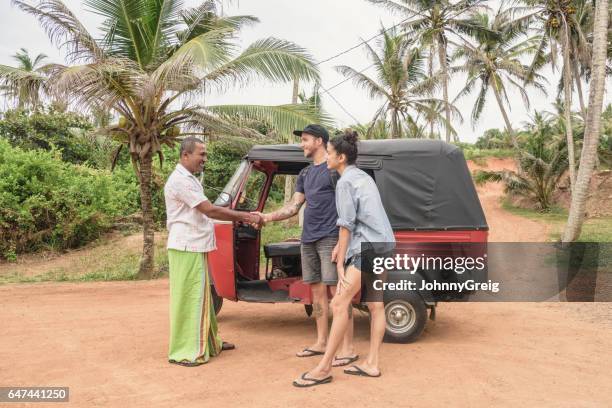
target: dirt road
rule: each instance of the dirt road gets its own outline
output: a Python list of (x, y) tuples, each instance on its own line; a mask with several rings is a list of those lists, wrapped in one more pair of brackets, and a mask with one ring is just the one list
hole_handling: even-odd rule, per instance
[[(166, 363), (168, 323), (167, 314), (167, 281), (131, 282), (78, 284), (60, 283), (0, 287), (2, 332), (0, 364), (0, 385), (70, 386), (71, 405), (80, 407), (97, 406), (118, 407), (203, 407), (298, 407), (323, 403), (327, 406), (416, 407), (432, 405), (468, 407), (487, 406), (612, 407), (611, 374), (612, 325), (601, 320), (585, 321), (584, 317), (601, 312), (602, 304), (493, 304), (487, 303), (441, 304), (436, 322), (429, 322), (422, 337), (417, 343), (406, 345), (384, 344), (381, 357), (383, 376), (379, 379), (353, 378), (336, 369), (333, 384), (301, 391), (291, 386), (291, 380), (314, 364), (316, 359), (298, 359), (292, 354), (311, 340), (314, 328), (299, 305), (226, 303), (219, 317), (222, 336), (238, 345), (238, 350), (224, 353), (204, 366), (193, 368), (176, 367)], [(359, 315), (356, 320), (356, 343), (361, 355), (367, 350), (368, 318)]]
[[(500, 204), (500, 200), (503, 195), (503, 185), (500, 183), (487, 183), (486, 185), (477, 187), (478, 194), (485, 213), (490, 230), (489, 236), (489, 240), (493, 242), (538, 242), (547, 241), (549, 234), (550, 228), (545, 224), (510, 213), (502, 208)], [(516, 168), (515, 164), (512, 159), (507, 159), (489, 158), (486, 163), (486, 166), (480, 166), (470, 161), (468, 163), (470, 170), (483, 169), (491, 171), (512, 170)]]
[[(222, 337), (237, 344), (238, 350), (226, 352), (206, 365), (195, 368), (174, 367), (166, 362), (168, 325), (168, 280), (146, 282), (54, 283), (0, 286), (0, 320), (2, 327), (0, 342), (0, 386), (69, 386), (71, 406), (140, 407), (252, 407), (342, 406), (391, 407), (450, 406), (455, 407), (503, 406), (572, 407), (612, 407), (612, 352), (612, 308), (611, 304), (525, 303), (440, 303), (436, 322), (429, 322), (421, 339), (417, 343), (405, 345), (384, 344), (381, 355), (382, 378), (374, 379), (348, 377), (336, 368), (333, 383), (312, 389), (298, 390), (291, 386), (291, 380), (314, 365), (317, 358), (301, 359), (294, 357), (295, 352), (312, 341), (314, 326), (300, 305), (225, 303), (219, 319)], [(541, 241), (547, 238), (547, 226), (508, 213), (499, 207), (500, 186), (491, 185), (479, 190), (494, 241)], [(368, 318), (358, 315), (356, 319), (356, 343), (359, 354), (365, 355), (368, 337)]]

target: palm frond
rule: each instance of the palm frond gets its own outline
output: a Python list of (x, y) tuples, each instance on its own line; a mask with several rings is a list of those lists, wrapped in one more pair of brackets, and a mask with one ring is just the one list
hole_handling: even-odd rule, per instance
[(228, 29), (227, 33), (228, 37), (234, 36), (242, 27), (254, 24), (260, 21), (256, 17), (248, 15), (228, 16), (220, 16), (216, 11), (216, 2), (213, 0), (206, 0), (197, 7), (186, 9), (180, 13), (180, 18), (187, 27), (178, 33), (179, 46), (202, 34), (212, 30), (224, 29)]
[(99, 107), (121, 109), (118, 104), (121, 100), (131, 105), (131, 111), (141, 111), (137, 101), (142, 100), (141, 94), (145, 80), (140, 70), (128, 60), (107, 59), (103, 62), (59, 68), (51, 74), (50, 79), (53, 94), (59, 97), (63, 97), (86, 107), (94, 106)]
[(3, 89), (6, 97), (16, 99), (18, 106), (22, 106), (31, 105), (36, 106), (44, 95), (48, 93), (47, 80), (47, 76), (35, 71), (29, 71), (4, 65), (0, 65), (0, 85)]
[(25, 12), (36, 17), (52, 42), (58, 46), (67, 50), (67, 59), (72, 62), (86, 60), (100, 60), (104, 55), (103, 50), (71, 11), (67, 8), (61, 0), (41, 0), (34, 6), (23, 0), (10, 0), (16, 5)]
[(386, 90), (366, 75), (348, 66), (336, 66), (335, 70), (340, 73), (347, 78), (351, 78), (356, 85), (366, 90), (371, 98), (376, 98), (380, 97), (389, 98), (391, 97)]
[(230, 57), (230, 52), (233, 46), (227, 42), (227, 38), (226, 34), (229, 29), (217, 29), (209, 31), (190, 40), (175, 51), (172, 56), (162, 63), (152, 74), (156, 81), (162, 81), (174, 84), (183, 82), (185, 78), (192, 78), (199, 72), (205, 73), (213, 71), (229, 61)]
[(296, 129), (300, 129), (312, 123), (319, 123), (323, 125), (329, 125), (332, 123), (330, 118), (323, 113), (309, 105), (301, 104), (290, 104), (286, 105), (274, 106), (250, 105), (219, 105), (206, 107), (206, 110), (223, 118), (239, 117), (249, 119), (262, 120), (269, 124), (286, 140), (291, 140), (292, 136), (292, 132)]
[(474, 104), (471, 115), (471, 119), (474, 126), (479, 120), (483, 110), (486, 103), (486, 97), (488, 89), (487, 83), (483, 81), (478, 96)]
[(148, 11), (147, 6), (149, 2), (125, 0), (84, 0), (84, 6), (105, 19), (102, 24), (105, 35), (104, 40), (104, 47), (108, 54), (116, 58), (129, 59), (133, 61), (143, 70), (147, 64), (146, 55), (147, 51), (146, 30), (144, 26), (148, 18), (147, 13)]
[(216, 68), (207, 74), (204, 79), (214, 84), (223, 84), (246, 83), (255, 76), (278, 82), (287, 82), (297, 79), (307, 81), (319, 81), (320, 77), (312, 56), (307, 53), (304, 49), (291, 42), (274, 38), (267, 38), (255, 42), (235, 58)]

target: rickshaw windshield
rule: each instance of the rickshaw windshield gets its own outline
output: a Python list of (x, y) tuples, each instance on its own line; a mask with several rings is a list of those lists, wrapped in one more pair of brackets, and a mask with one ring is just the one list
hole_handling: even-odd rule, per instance
[(248, 173), (249, 165), (247, 160), (243, 160), (229, 181), (225, 186), (215, 201), (214, 205), (225, 207), (229, 206), (231, 202), (236, 196), (242, 179)]

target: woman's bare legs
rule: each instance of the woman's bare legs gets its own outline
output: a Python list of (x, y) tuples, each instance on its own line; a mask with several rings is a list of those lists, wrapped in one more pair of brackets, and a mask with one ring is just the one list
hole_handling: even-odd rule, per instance
[[(333, 319), (325, 353), (322, 359), (316, 367), (308, 372), (305, 377), (319, 380), (329, 376), (332, 368), (332, 362), (342, 341), (348, 326), (349, 320), (349, 307), (352, 310), (351, 300), (359, 291), (361, 287), (361, 272), (352, 265), (346, 269), (345, 276), (349, 283), (340, 293), (335, 295), (330, 303), (333, 313)], [(301, 377), (296, 379), (296, 383), (305, 384), (311, 383), (303, 380)]]
[[(353, 340), (354, 331), (354, 327), (353, 312), (352, 307), (348, 307), (348, 322), (343, 339), (340, 346), (337, 351), (336, 357), (341, 363), (343, 359), (354, 357), (355, 356)], [(330, 288), (335, 295), (336, 292), (336, 286), (331, 286)], [(331, 365), (335, 367), (334, 363), (338, 361), (334, 361)]]
[[(376, 376), (380, 375), (379, 362), (379, 352), (384, 336), (386, 325), (384, 306), (384, 302), (367, 302), (367, 305), (370, 312), (370, 345), (368, 359), (362, 364), (356, 364), (360, 369), (371, 375)], [(346, 370), (353, 371), (358, 371), (350, 367)]]

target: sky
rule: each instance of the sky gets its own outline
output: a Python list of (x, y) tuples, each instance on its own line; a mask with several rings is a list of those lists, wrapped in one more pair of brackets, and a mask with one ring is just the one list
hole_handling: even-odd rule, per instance
[[(261, 38), (274, 37), (292, 41), (304, 48), (319, 62), (350, 48), (377, 34), (382, 26), (389, 27), (404, 19), (364, 0), (318, 0), (298, 1), (276, 0), (235, 0), (225, 3), (224, 10), (228, 15), (249, 14), (260, 18), (260, 23), (242, 30), (239, 41), (242, 48)], [(50, 42), (36, 20), (10, 4), (10, 0), (0, 0), (0, 64), (14, 65), (15, 61), (10, 57), (21, 47), (28, 49), (31, 55), (42, 53), (49, 55), (49, 61), (63, 62), (62, 56)], [(326, 94), (322, 93), (322, 106), (336, 121), (337, 127), (346, 127), (355, 123), (354, 117), (361, 123), (369, 122), (383, 100), (371, 100), (364, 90), (356, 88), (352, 81), (348, 81), (330, 91), (336, 101)], [(251, 104), (274, 105), (291, 103), (292, 84), (272, 84), (261, 80), (243, 88), (232, 88), (221, 94), (214, 94), (206, 97), (206, 104)], [(464, 117), (464, 124), (454, 124), (462, 142), (474, 142), (487, 128), (503, 128), (503, 121), (494, 97), (490, 94), (480, 121), (474, 125), (470, 122), (470, 114), (476, 94), (462, 98), (456, 105)], [(529, 91), (531, 106), (527, 108), (517, 92), (510, 92), (510, 119), (514, 127), (520, 127), (535, 110), (553, 110), (551, 105), (556, 96), (556, 82), (559, 76), (548, 69), (543, 73), (550, 81), (548, 97), (534, 90)], [(324, 88), (329, 88), (346, 79), (333, 68), (338, 65), (347, 65), (359, 70), (371, 65), (362, 46), (319, 66)], [(85, 9), (81, 1), (73, 0), (64, 0), (65, 4), (74, 12), (93, 35), (97, 34), (101, 19)], [(449, 93), (452, 99), (465, 84), (465, 77), (456, 76), (451, 79)], [(312, 92), (313, 84), (301, 84), (301, 89), (309, 96)], [(185, 0), (185, 6), (195, 6), (201, 2), (195, 0)], [(606, 103), (612, 102), (612, 91), (607, 86)], [(494, 10), (500, 3), (493, 0), (488, 3)], [(374, 75), (372, 68), (364, 74)], [(577, 110), (577, 95), (573, 102)], [(369, 43), (375, 47), (376, 39)]]

